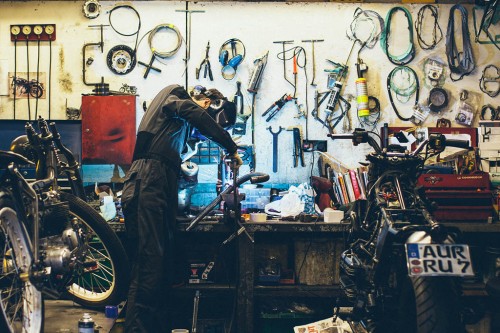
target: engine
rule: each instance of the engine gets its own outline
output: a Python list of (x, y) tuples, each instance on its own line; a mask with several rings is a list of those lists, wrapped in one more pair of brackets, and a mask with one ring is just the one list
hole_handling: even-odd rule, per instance
[(74, 250), (78, 245), (78, 237), (76, 233), (72, 228), (65, 229), (60, 236), (52, 236), (41, 239), (41, 244), (43, 251), (43, 260), (44, 266), (51, 267), (51, 274), (64, 274), (71, 270), (72, 264), (77, 258), (73, 255)]

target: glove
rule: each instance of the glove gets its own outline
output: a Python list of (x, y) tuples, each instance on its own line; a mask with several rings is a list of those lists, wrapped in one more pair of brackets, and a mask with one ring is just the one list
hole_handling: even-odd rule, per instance
[(236, 168), (237, 170), (243, 163), (243, 162), (237, 151), (230, 156), (231, 160), (231, 161)]

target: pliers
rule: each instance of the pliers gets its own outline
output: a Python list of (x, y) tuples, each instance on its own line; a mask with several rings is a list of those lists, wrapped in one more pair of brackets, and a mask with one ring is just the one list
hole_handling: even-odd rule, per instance
[(196, 68), (196, 79), (199, 79), (200, 73), (201, 70), (203, 66), (205, 66), (204, 71), (204, 78), (206, 78), (208, 73), (209, 78), (212, 82), (213, 81), (213, 77), (211, 69), (211, 65), (209, 60), (209, 56), (210, 42), (208, 41), (206, 48), (206, 54), (205, 58), (201, 63), (199, 67), (200, 68)]

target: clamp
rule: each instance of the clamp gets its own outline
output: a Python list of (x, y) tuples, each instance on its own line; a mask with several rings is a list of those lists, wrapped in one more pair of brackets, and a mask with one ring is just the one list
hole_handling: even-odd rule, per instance
[(213, 81), (213, 75), (211, 69), (211, 65), (209, 60), (209, 56), (210, 42), (208, 41), (206, 48), (206, 55), (204, 59), (198, 68), (196, 68), (196, 79), (199, 79), (200, 72), (203, 66), (205, 66), (204, 69), (204, 78), (207, 78), (207, 72), (210, 80), (211, 81)]

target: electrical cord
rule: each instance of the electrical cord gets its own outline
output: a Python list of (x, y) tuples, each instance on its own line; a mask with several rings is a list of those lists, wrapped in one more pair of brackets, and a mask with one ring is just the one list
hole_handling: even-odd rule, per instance
[(49, 40), (49, 69), (48, 88), (48, 120), (51, 120), (51, 87), (52, 69), (52, 42), (51, 44), (52, 39), (50, 37)]
[[(148, 45), (151, 50), (152, 54), (161, 58), (167, 58), (172, 56), (177, 53), (181, 46), (183, 38), (179, 30), (175, 25), (171, 24), (159, 24), (148, 33)], [(153, 40), (155, 35), (162, 29), (172, 30), (176, 33), (177, 39), (177, 43), (175, 47), (171, 50), (165, 51), (158, 51), (158, 49), (153, 46)]]
[[(387, 78), (387, 89), (389, 97), (390, 102), (393, 109), (399, 119), (404, 121), (408, 121), (412, 119), (412, 117), (403, 117), (399, 112), (394, 102), (392, 95), (392, 91), (396, 92), (399, 101), (399, 96), (407, 97), (406, 102), (416, 91), (415, 101), (414, 106), (418, 105), (419, 93), (419, 89), (420, 87), (417, 75), (413, 69), (407, 66), (398, 66), (393, 69), (389, 74)], [(408, 81), (410, 85), (405, 88), (396, 85), (393, 78), (398, 71), (408, 74)], [(410, 79), (410, 73), (413, 77), (413, 80)]]
[(380, 120), (381, 110), (380, 102), (377, 98), (372, 96), (368, 96), (369, 114), (369, 116), (365, 117), (359, 117), (359, 113), (358, 116), (358, 120), (360, 124), (364, 127), (371, 127), (371, 131), (374, 131), (379, 120)]
[[(492, 64), (486, 66), (483, 70), (482, 75), (479, 82), (479, 86), (482, 92), (493, 98), (497, 96), (500, 92), (500, 70), (496, 65)], [(491, 83), (493, 82), (497, 84), (497, 86), (496, 90), (490, 90), (486, 87), (486, 83)], [(496, 71), (496, 76), (492, 76), (486, 75), (488, 70), (491, 68), (494, 68)]]
[[(423, 5), (418, 12), (417, 20), (415, 22), (415, 28), (417, 36), (417, 40), (420, 46), (424, 50), (429, 50), (434, 49), (437, 44), (443, 39), (443, 33), (438, 21), (438, 8), (433, 5)], [(428, 43), (423, 38), (422, 30), (426, 12), (430, 12), (434, 20), (433, 25), (432, 42)]]
[[(407, 9), (403, 7), (393, 7), (388, 11), (385, 21), (385, 28), (382, 34), (380, 39), (382, 47), (389, 60), (396, 65), (406, 65), (414, 59), (416, 53), (413, 40), (413, 26), (411, 13)], [(407, 19), (407, 26), (409, 33), (408, 47), (405, 52), (399, 55), (394, 55), (390, 53), (389, 48), (389, 39), (391, 32), (391, 20), (393, 15), (398, 11), (402, 11)]]
[[(282, 61), (289, 60), (296, 58), (296, 63), (298, 68), (301, 68), (304, 72), (307, 80), (307, 73), (305, 69), (307, 64), (307, 58), (306, 53), (304, 48), (300, 46), (296, 46), (294, 47), (293, 47), (278, 53), (277, 58)], [(294, 89), (294, 93), (293, 96), (295, 99), (297, 88), (296, 84), (294, 81), (293, 85)], [(291, 52), (289, 51), (293, 51), (293, 55), (287, 58), (286, 59), (286, 54)], [(301, 65), (300, 60), (303, 58), (303, 62)], [(307, 93), (307, 88), (306, 90), (306, 95)], [(301, 57), (302, 53), (303, 57)], [(307, 98), (306, 96), (306, 100), (307, 102)]]
[[(369, 48), (373, 48), (376, 44), (380, 36), (384, 30), (384, 21), (382, 17), (376, 12), (372, 10), (364, 10), (359, 7), (357, 7), (353, 15), (353, 19), (346, 33), (348, 38), (353, 41), (360, 41), (361, 44), (365, 44), (365, 46)], [(372, 28), (370, 34), (366, 40), (362, 41), (360, 37), (358, 36), (357, 31), (359, 27), (363, 22), (367, 22), (371, 24)]]
[[(38, 37), (37, 46), (37, 71), (36, 78), (37, 86), (38, 84), (41, 89), (41, 86), (39, 82), (39, 73), (40, 55), (40, 37)], [(39, 98), (38, 96), (39, 92), (37, 90), (37, 93), (35, 97), (35, 115), (34, 120), (38, 119), (38, 102)], [(43, 91), (42, 89), (42, 93), (43, 95)]]
[[(141, 26), (141, 20), (140, 15), (136, 9), (132, 6), (123, 4), (125, 5), (118, 5), (114, 7), (108, 12), (109, 14), (108, 18), (109, 24), (116, 33), (122, 36), (128, 37), (136, 35), (136, 40), (134, 49), (134, 53), (137, 51), (139, 33)], [(124, 8), (132, 10), (137, 16), (138, 20), (137, 30), (134, 32), (129, 34), (118, 31), (115, 27), (112, 22), (112, 15), (114, 11), (123, 8)]]
[[(451, 7), (449, 16), (446, 37), (446, 53), (450, 70), (450, 77), (452, 81), (459, 81), (465, 76), (470, 74), (475, 68), (475, 64), (472, 49), (468, 26), (468, 13), (466, 8), (459, 4), (457, 4)], [(455, 35), (455, 17), (454, 19), (455, 10), (459, 11), (461, 15), (462, 31), (462, 44), (463, 50), (459, 52), (457, 45)], [(458, 78), (453, 78), (452, 74), (458, 75)]]
[(17, 35), (14, 40), (14, 74), (12, 83), (13, 95), (13, 118), (15, 121), (16, 117), (16, 104), (17, 86), (16, 82), (17, 72)]
[[(27, 65), (27, 81), (29, 85), (30, 80), (29, 75), (30, 71), (29, 70), (29, 41), (27, 37), (26, 38), (26, 47)], [(30, 92), (28, 87), (28, 91), (26, 91), (27, 96), (28, 110), (28, 120), (31, 121), (30, 99)]]

